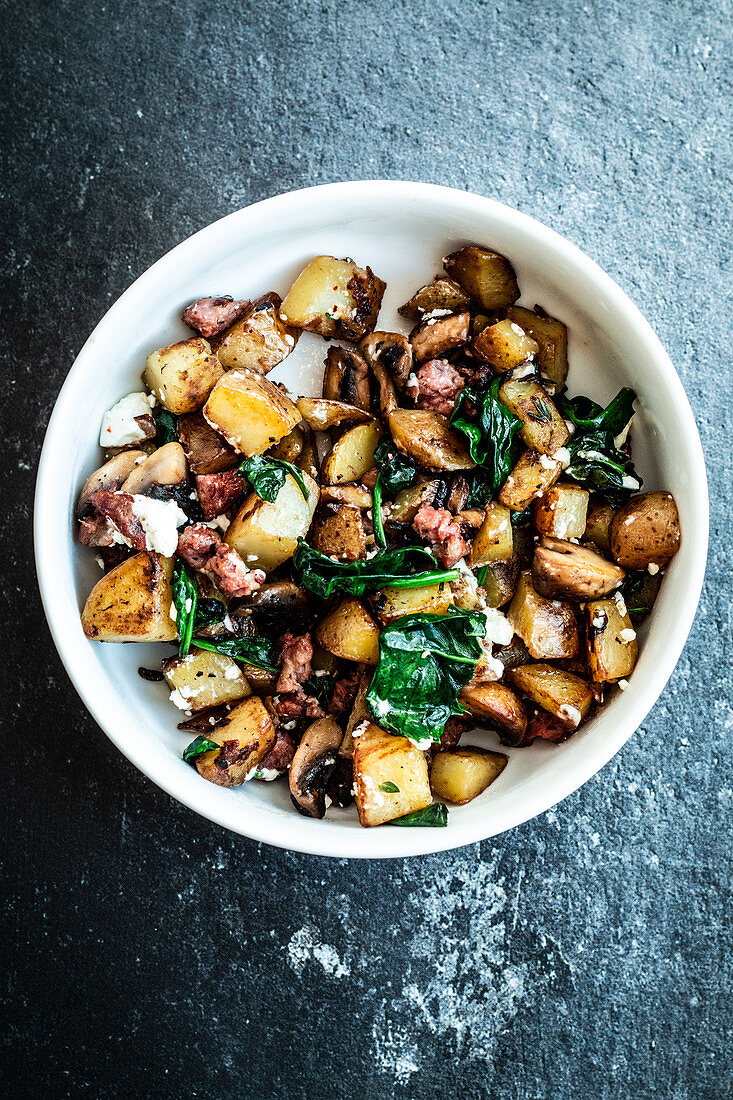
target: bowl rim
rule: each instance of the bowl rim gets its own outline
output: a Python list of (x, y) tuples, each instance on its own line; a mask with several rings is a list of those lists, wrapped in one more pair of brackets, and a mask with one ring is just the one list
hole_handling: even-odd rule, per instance
[[(708, 488), (702, 445), (685, 389), (658, 337), (632, 300), (605, 271), (576, 245), (532, 217), (494, 199), (455, 188), (421, 182), (386, 180), (360, 180), (322, 184), (281, 193), (238, 209), (200, 229), (169, 250), (135, 279), (107, 310), (81, 348), (61, 387), (49, 420), (38, 465), (33, 522), (36, 570), (43, 607), (57, 652), (82, 701), (99, 726), (131, 763), (169, 795), (209, 820), (253, 840), (304, 853), (337, 858), (398, 858), (446, 851), (499, 835), (545, 812), (577, 790), (610, 761), (637, 730), (661, 694), (682, 652), (694, 619), (704, 579), (708, 542)], [(201, 237), (234, 222), (257, 222), (297, 208), (305, 199), (318, 203), (364, 198), (439, 200), (465, 214), (490, 215), (561, 252), (591, 285), (595, 284), (626, 316), (658, 370), (684, 424), (691, 463), (689, 470), (694, 517), (690, 527), (697, 546), (679, 598), (676, 629), (652, 678), (644, 686), (613, 737), (600, 738), (584, 758), (575, 762), (541, 802), (520, 799), (498, 829), (475, 823), (455, 823), (446, 830), (389, 830), (389, 842), (379, 828), (349, 832), (355, 852), (344, 851), (337, 838), (344, 834), (324, 828), (322, 836), (292, 827), (301, 819), (275, 815), (250, 823), (229, 812), (229, 803), (212, 799), (206, 783), (201, 792), (187, 790), (176, 774), (164, 774), (126, 742), (125, 723), (114, 713), (104, 713), (104, 701), (85, 677), (81, 654), (64, 641), (64, 617), (59, 608), (53, 550), (53, 532), (46, 530), (47, 512), (43, 505), (51, 490), (51, 456), (65, 430), (73, 380), (83, 371), (99, 334), (129, 299), (175, 258), (194, 252)]]

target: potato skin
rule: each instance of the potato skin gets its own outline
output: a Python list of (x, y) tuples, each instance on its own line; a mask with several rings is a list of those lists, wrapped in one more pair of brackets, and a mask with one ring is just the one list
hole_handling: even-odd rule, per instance
[(342, 504), (335, 513), (328, 513), (314, 525), (311, 541), (312, 547), (320, 552), (344, 561), (357, 561), (366, 554), (366, 537), (360, 510), (352, 505)]
[(487, 720), (492, 727), (496, 724), (509, 731), (518, 738), (522, 737), (527, 725), (527, 717), (526, 710), (521, 700), (510, 687), (497, 681), (468, 683), (459, 693), (459, 702), (465, 706), (472, 717), (482, 726)]
[(454, 471), (473, 468), (475, 464), (461, 439), (449, 428), (447, 418), (439, 413), (423, 410), (397, 408), (389, 415), (389, 427), (396, 446), (400, 452), (414, 458), (418, 464), (432, 470), (445, 471)]
[(488, 312), (502, 309), (513, 304), (521, 296), (513, 267), (506, 257), (489, 249), (474, 245), (467, 245), (448, 255), (443, 261), (446, 272), (453, 279), (477, 302)]
[(195, 475), (215, 473), (232, 468), (239, 463), (238, 455), (222, 436), (209, 425), (200, 412), (180, 416), (178, 423), (179, 439), (185, 453), (191, 472)]
[(530, 572), (523, 572), (507, 614), (515, 633), (523, 640), (533, 658), (567, 658), (575, 656), (578, 650), (579, 639), (576, 618), (570, 606), (558, 600), (545, 598), (535, 590)]
[(593, 699), (592, 691), (586, 681), (572, 673), (543, 662), (538, 662), (507, 670), (505, 674), (510, 683), (538, 705), (557, 717), (569, 732), (574, 730), (588, 715)]
[(211, 348), (206, 340), (194, 337), (155, 351), (147, 358), (144, 378), (147, 386), (165, 408), (177, 415), (194, 412), (203, 405), (215, 384), (225, 371), (217, 357), (211, 354)]
[[(638, 652), (638, 645), (630, 617), (626, 611), (622, 612), (614, 599), (603, 599), (587, 603), (585, 611), (587, 662), (591, 677), (594, 682), (615, 682), (630, 675), (636, 663)], [(631, 636), (622, 634), (627, 630)]]
[(143, 551), (127, 559), (100, 579), (88, 596), (81, 618), (83, 630), (87, 638), (110, 642), (134, 642), (173, 641), (177, 635), (176, 627), (169, 613), (172, 600), (171, 580), (174, 560), (153, 552)]
[(470, 306), (470, 298), (455, 281), (449, 278), (437, 276), (433, 283), (424, 285), (398, 310), (399, 314), (414, 321), (420, 320), (424, 315), (439, 309), (455, 313), (464, 310)]
[(374, 417), (367, 411), (342, 401), (322, 398), (299, 398), (296, 404), (301, 415), (312, 430), (319, 431), (326, 431), (346, 423), (365, 423), (374, 421)]
[(322, 255), (314, 257), (296, 279), (281, 306), (280, 316), (289, 325), (318, 333), (325, 338), (357, 342), (375, 328), (386, 283), (375, 275), (368, 265), (364, 270), (351, 260)]
[(609, 539), (611, 551), (616, 561), (625, 568), (644, 570), (652, 563), (660, 567), (667, 565), (677, 552), (681, 543), (681, 530), (678, 510), (673, 495), (667, 492), (652, 491), (636, 496), (616, 512), (609, 529)]
[[(212, 750), (202, 754), (195, 759), (196, 769), (203, 778), (220, 786), (229, 787), (241, 785), (275, 743), (276, 731), (271, 717), (262, 700), (257, 695), (251, 695), (232, 709), (221, 724), (208, 733), (207, 737), (225, 750)], [(231, 752), (227, 751), (227, 742), (234, 742)]]

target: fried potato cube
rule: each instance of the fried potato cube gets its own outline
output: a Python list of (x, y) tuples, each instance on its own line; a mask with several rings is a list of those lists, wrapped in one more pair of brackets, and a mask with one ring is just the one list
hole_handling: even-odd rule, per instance
[(556, 483), (539, 498), (534, 500), (532, 506), (532, 517), (535, 528), (541, 534), (561, 539), (582, 538), (585, 533), (587, 509), (590, 495), (588, 491), (577, 485), (566, 483)]
[(347, 430), (335, 443), (323, 462), (322, 469), (323, 479), (326, 484), (342, 484), (359, 481), (374, 465), (374, 452), (380, 437), (380, 430), (376, 422), (362, 423)]
[(212, 346), (224, 369), (252, 368), (266, 374), (285, 359), (294, 348), (300, 335), (300, 330), (285, 323), (280, 316), (281, 299), (277, 294), (271, 293), (258, 300), (248, 312), (223, 333), (212, 341)]
[(466, 804), (480, 794), (497, 779), (508, 763), (508, 755), (472, 746), (466, 746), (438, 752), (433, 761), (430, 773), (430, 784), (433, 792), (437, 797), (459, 805)]
[(355, 799), (361, 825), (366, 828), (379, 825), (428, 806), (432, 801), (425, 753), (415, 747), (407, 738), (394, 736), (369, 722), (363, 730), (358, 725), (353, 732), (353, 759)]
[(475, 537), (471, 548), (468, 565), (474, 570), (491, 562), (511, 560), (514, 550), (514, 543), (510, 509), (497, 501), (492, 501), (486, 507), (484, 520)]
[(232, 709), (222, 723), (205, 736), (222, 748), (218, 750), (211, 750), (198, 756), (195, 761), (197, 770), (203, 778), (220, 786), (231, 787), (241, 785), (275, 744), (276, 730), (269, 712), (260, 698), (255, 695), (251, 695)]
[(486, 310), (490, 312), (503, 309), (517, 301), (520, 296), (520, 292), (513, 267), (506, 257), (489, 249), (474, 245), (467, 245), (448, 255), (443, 261), (446, 272), (453, 279), (477, 302)]
[(522, 512), (528, 507), (534, 498), (539, 497), (558, 479), (562, 470), (562, 464), (558, 459), (530, 450), (523, 452), (501, 489), (499, 495), (499, 501), (514, 511)]
[(531, 571), (526, 571), (521, 574), (517, 588), (508, 611), (507, 616), (515, 632), (524, 642), (532, 658), (568, 658), (577, 655), (579, 642), (576, 618), (571, 607), (557, 599), (548, 599), (540, 595), (533, 586)]
[(327, 339), (339, 339), (356, 342), (374, 330), (386, 284), (376, 276), (369, 267), (361, 268), (352, 260), (321, 255), (314, 257), (296, 279), (281, 306), (280, 316), (286, 324), (318, 333)]
[(302, 419), (294, 402), (279, 388), (265, 378), (261, 372), (248, 367), (227, 372), (214, 387), (203, 410), (204, 417), (213, 429), (221, 434), (237, 450), (246, 456), (262, 454), (289, 433)]
[(638, 656), (638, 644), (632, 622), (621, 599), (616, 600), (610, 598), (588, 602), (585, 610), (587, 656), (591, 679), (595, 682), (616, 682), (631, 675)]
[(269, 572), (290, 558), (296, 549), (298, 538), (305, 537), (310, 527), (319, 499), (318, 485), (304, 470), (302, 475), (310, 495), (306, 501), (295, 479), (289, 473), (274, 502), (266, 502), (253, 492), (244, 501), (226, 532), (225, 541), (236, 550), (250, 569), (260, 568)]
[(519, 326), (538, 343), (539, 349), (535, 357), (542, 375), (550, 379), (558, 391), (565, 383), (568, 371), (567, 344), (567, 327), (557, 319), (521, 307), (511, 306), (507, 311), (508, 319)]
[(478, 359), (488, 364), (498, 373), (504, 373), (534, 358), (539, 353), (539, 344), (518, 325), (510, 320), (506, 319), (482, 328), (473, 341), (473, 350)]
[(339, 506), (336, 512), (327, 514), (315, 524), (311, 541), (313, 548), (324, 554), (346, 561), (357, 561), (366, 555), (366, 536), (360, 509), (351, 505), (344, 504)]
[(387, 624), (400, 617), (412, 614), (446, 614), (453, 603), (454, 599), (450, 584), (446, 582), (435, 584), (427, 584), (423, 586), (402, 588), (390, 587), (375, 593), (372, 599), (372, 606), (383, 624)]
[(539, 706), (553, 715), (569, 730), (575, 729), (586, 717), (591, 707), (593, 696), (591, 689), (584, 679), (564, 670), (545, 663), (534, 663), (508, 670), (504, 674), (510, 683)]
[(569, 432), (564, 420), (544, 388), (535, 381), (527, 379), (506, 380), (499, 389), (499, 400), (522, 421), (520, 437), (529, 448), (542, 454), (551, 455), (569, 440)]
[(174, 560), (153, 552), (143, 551), (128, 558), (100, 579), (88, 596), (81, 618), (83, 630), (87, 638), (110, 642), (136, 642), (173, 641), (177, 635), (176, 626), (170, 616), (172, 597), (171, 580)]
[(438, 471), (453, 471), (469, 469), (475, 466), (463, 440), (449, 428), (447, 418), (441, 414), (427, 410), (397, 408), (389, 415), (389, 428), (397, 448), (402, 453), (414, 458), (419, 465)]
[(315, 633), (316, 640), (324, 649), (338, 657), (376, 667), (379, 657), (379, 627), (362, 603), (351, 597), (346, 597), (317, 627)]
[(166, 682), (173, 693), (177, 692), (176, 704), (186, 704), (180, 708), (196, 711), (245, 698), (251, 694), (250, 685), (236, 662), (226, 655), (197, 648), (193, 648), (185, 657), (169, 658), (163, 662), (162, 669)]
[(191, 413), (202, 407), (218, 379), (223, 375), (224, 369), (206, 340), (194, 337), (155, 351), (147, 357), (144, 380), (149, 389), (163, 406), (176, 415)]

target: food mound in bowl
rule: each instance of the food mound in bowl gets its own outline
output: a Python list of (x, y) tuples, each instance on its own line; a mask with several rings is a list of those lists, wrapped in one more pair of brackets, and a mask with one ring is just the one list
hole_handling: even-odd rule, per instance
[[(145, 678), (165, 681), (190, 739), (182, 755), (205, 780), (224, 786), (283, 779), (299, 812), (314, 818), (355, 801), (361, 825), (443, 826), (448, 803), (465, 804), (483, 792), (507, 766), (507, 755), (460, 742), (467, 728), (493, 729), (506, 747), (565, 741), (598, 709), (612, 684), (624, 690), (637, 658), (636, 624), (650, 612), (665, 567), (681, 545), (678, 511), (669, 492), (644, 492), (630, 455), (634, 392), (624, 388), (605, 408), (586, 397), (567, 395), (567, 330), (560, 320), (516, 304), (520, 294), (512, 264), (490, 248), (469, 245), (446, 257), (443, 273), (421, 288), (398, 311), (414, 325), (410, 334), (375, 330), (385, 285), (369, 268), (325, 255), (311, 260), (283, 299), (271, 292), (254, 301), (204, 297), (188, 306), (182, 318), (196, 335), (150, 354), (143, 374), (146, 390), (124, 396), (103, 418), (100, 440), (107, 461), (85, 483), (78, 502), (79, 539), (97, 552), (105, 573), (87, 599), (81, 622), (90, 640), (164, 642), (177, 648), (157, 670), (140, 669)], [(322, 397), (295, 399), (267, 375), (293, 351), (304, 329), (333, 342), (327, 348)]]

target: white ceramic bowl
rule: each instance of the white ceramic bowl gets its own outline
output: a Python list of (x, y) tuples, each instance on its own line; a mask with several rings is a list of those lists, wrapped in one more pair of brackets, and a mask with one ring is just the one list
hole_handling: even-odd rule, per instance
[[(47, 618), (60, 656), (87, 708), (114, 743), (147, 776), (182, 803), (232, 831), (278, 846), (326, 856), (375, 858), (437, 852), (493, 836), (543, 812), (583, 784), (613, 756), (638, 727), (662, 691), (678, 659), (693, 620), (705, 569), (708, 519), (707, 487), (701, 446), (690, 406), (675, 370), (651, 328), (621, 289), (575, 246), (531, 218), (494, 201), (452, 189), (423, 184), (373, 181), (325, 185), (278, 196), (235, 212), (189, 238), (147, 270), (110, 309), (83, 347), (63, 386), (48, 427), (39, 468), (35, 505), (35, 543), (38, 578)], [(188, 334), (180, 319), (181, 308), (198, 296), (221, 293), (248, 298), (272, 289), (284, 294), (312, 254), (350, 255), (388, 281), (379, 326), (405, 328), (395, 309), (441, 267), (441, 257), (459, 245), (474, 240), (506, 253), (516, 268), (524, 305), (539, 303), (569, 326), (570, 389), (606, 401), (624, 384), (637, 390), (639, 410), (633, 428), (634, 456), (648, 488), (668, 488), (678, 501), (683, 533), (682, 547), (668, 572), (650, 620), (641, 631), (640, 659), (629, 685), (575, 736), (559, 747), (543, 743), (510, 752), (509, 766), (487, 792), (465, 807), (451, 809), (447, 829), (359, 828), (355, 810), (331, 810), (324, 821), (303, 818), (290, 806), (286, 784), (253, 782), (231, 791), (206, 783), (180, 757), (189, 736), (176, 730), (180, 714), (168, 703), (165, 685), (145, 682), (137, 674), (138, 665), (158, 666), (161, 646), (98, 644), (84, 638), (78, 614), (99, 572), (92, 554), (74, 541), (73, 507), (82, 481), (101, 461), (97, 442), (102, 413), (123, 395), (138, 388), (146, 354)], [(325, 345), (319, 338), (305, 333), (292, 356), (271, 377), (284, 380), (295, 393), (314, 394), (319, 390)], [(497, 745), (492, 734), (472, 735), (479, 744)]]

